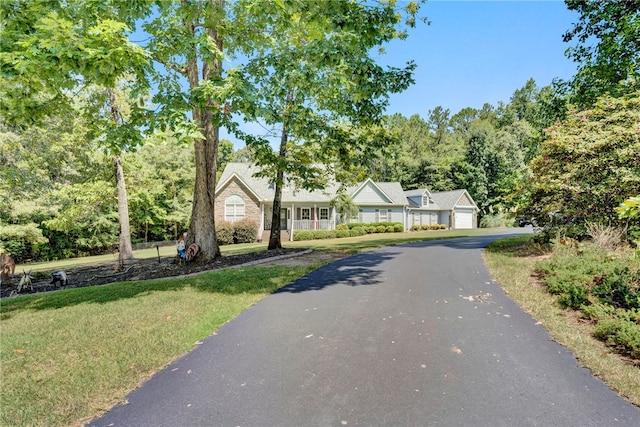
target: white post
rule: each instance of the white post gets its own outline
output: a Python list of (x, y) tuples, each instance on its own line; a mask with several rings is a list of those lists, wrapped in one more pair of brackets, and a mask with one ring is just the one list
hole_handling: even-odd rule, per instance
[(290, 241), (294, 241), (294, 234), (295, 214), (295, 207), (294, 203), (292, 203), (291, 208), (291, 224)]

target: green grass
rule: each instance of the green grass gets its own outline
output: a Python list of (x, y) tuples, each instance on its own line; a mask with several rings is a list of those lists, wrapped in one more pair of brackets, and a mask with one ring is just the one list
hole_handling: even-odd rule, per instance
[[(318, 267), (263, 267), (257, 267), (214, 271), (190, 278), (128, 282), (21, 296), (0, 301), (0, 323), (2, 338), (0, 349), (2, 388), (0, 399), (0, 426), (79, 425), (106, 410), (154, 373), (179, 356), (192, 349), (196, 343), (265, 296)], [(285, 247), (311, 247), (316, 250), (339, 251), (349, 254), (389, 245), (445, 237), (459, 237), (489, 232), (493, 230), (469, 230), (465, 231), (375, 234), (354, 238), (299, 242), (285, 242)], [(116, 261), (110, 256), (94, 257), (39, 265), (39, 269), (50, 269), (82, 263)], [(222, 247), (224, 253), (257, 251), (266, 249), (266, 243)], [(156, 257), (156, 249), (135, 252), (136, 257)], [(161, 254), (172, 255), (176, 248), (168, 247)]]
[(589, 369), (611, 387), (634, 404), (640, 406), (640, 367), (628, 363), (592, 336), (595, 326), (578, 320), (574, 311), (563, 308), (558, 301), (558, 297), (549, 293), (546, 288), (535, 281), (533, 276), (534, 266), (548, 250), (531, 242), (532, 236), (522, 236), (495, 242), (485, 252), (485, 261), (492, 274), (500, 283), (507, 294), (544, 326), (554, 340), (567, 347), (575, 354), (581, 365)]
[(59, 291), (54, 293), (31, 295), (2, 301), (2, 345), (0, 349), (2, 364), (2, 387), (0, 424), (4, 426), (45, 425), (71, 425), (92, 417), (119, 401), (142, 381), (172, 360), (193, 348), (194, 344), (271, 292), (309, 272), (311, 268), (262, 267), (224, 270), (204, 274), (194, 278), (121, 283), (112, 285)]
[[(352, 254), (385, 246), (425, 240), (471, 236), (481, 234), (487, 234), (496, 230), (494, 229), (476, 229), (472, 230), (454, 230), (424, 231), (401, 233), (393, 233), (371, 234), (363, 236), (337, 239), (315, 240), (290, 242), (286, 241), (282, 242), (284, 248), (311, 248), (315, 250), (325, 250), (340, 251), (348, 254)], [(44, 271), (54, 271), (62, 269), (108, 262), (117, 262), (117, 253), (78, 258), (16, 265), (16, 274), (22, 270), (35, 272)], [(223, 255), (243, 254), (267, 249), (268, 242), (227, 245), (219, 246)], [(158, 250), (154, 247), (146, 249), (134, 251), (134, 258), (141, 259), (154, 258), (158, 256)], [(177, 253), (174, 245), (158, 247), (160, 256), (173, 256)]]

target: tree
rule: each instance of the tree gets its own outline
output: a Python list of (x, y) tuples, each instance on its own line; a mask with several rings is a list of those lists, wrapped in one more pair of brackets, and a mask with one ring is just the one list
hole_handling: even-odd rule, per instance
[(638, 89), (640, 82), (640, 2), (633, 0), (566, 0), (567, 7), (581, 14), (579, 21), (562, 36), (565, 42), (576, 40), (577, 44), (567, 50), (567, 56), (580, 64), (578, 71), (572, 82), (574, 102), (581, 106), (588, 106), (594, 103), (599, 96), (608, 93), (612, 96), (618, 96)]
[[(262, 175), (268, 177), (275, 185), (275, 192), (269, 249), (280, 248), (280, 207), (281, 193), (286, 177), (288, 182), (306, 189), (320, 188), (327, 179), (328, 170), (320, 165), (365, 163), (367, 144), (385, 138), (356, 130), (379, 124), (390, 93), (400, 92), (411, 84), (414, 64), (410, 63), (403, 69), (391, 67), (385, 70), (372, 59), (370, 51), (398, 36), (399, 15), (391, 1), (374, 5), (369, 2), (343, 1), (270, 3), (239, 0), (238, 6), (250, 12), (244, 15), (240, 27), (261, 33), (247, 40), (241, 49), (248, 59), (241, 69), (245, 92), (240, 108), (250, 120), (262, 120), (268, 127), (278, 127), (279, 149), (273, 150), (265, 138), (245, 137), (247, 145), (251, 146)], [(418, 3), (410, 2), (405, 7), (410, 26), (418, 10)]]
[(615, 210), (624, 200), (637, 194), (640, 186), (640, 142), (640, 92), (617, 98), (605, 95), (589, 110), (571, 109), (566, 121), (547, 129), (547, 139), (543, 144), (539, 155), (531, 164), (533, 175), (530, 184), (530, 199), (524, 213), (538, 219), (539, 225), (553, 227), (558, 220), (563, 225), (575, 225), (577, 234), (583, 232), (585, 223), (589, 221), (604, 222), (613, 225), (620, 223)]
[[(115, 152), (114, 159), (120, 229), (120, 263), (132, 257), (126, 189), (122, 169), (120, 154), (124, 146), (135, 146), (141, 139), (135, 126), (125, 125), (114, 91), (120, 79), (127, 75), (141, 77), (137, 83), (137, 90), (147, 91), (146, 81), (143, 77), (148, 62), (143, 50), (126, 39), (127, 23), (122, 21), (115, 8), (98, 3), (72, 2), (31, 3), (24, 6), (19, 2), (4, 2), (1, 9), (4, 20), (1, 48), (2, 54), (2, 100), (0, 109), (11, 122), (18, 125), (36, 121), (53, 114), (60, 108), (70, 110), (74, 99), (68, 92), (85, 88), (90, 81), (92, 87), (105, 88), (111, 126), (106, 131), (106, 145)], [(98, 97), (98, 104), (91, 106), (93, 111), (100, 111), (105, 102)], [(136, 103), (131, 110), (138, 108)], [(95, 89), (89, 98), (95, 94)]]
[[(232, 24), (225, 21), (226, 12), (224, 0), (200, 0), (164, 3), (143, 27), (151, 37), (146, 49), (161, 69), (153, 74), (159, 90), (153, 100), (160, 105), (159, 114), (163, 128), (170, 123), (175, 136), (181, 139), (193, 141), (195, 156), (195, 182), (191, 217), (186, 244), (196, 243), (200, 247), (202, 260), (211, 260), (221, 254), (216, 240), (214, 209), (216, 178), (219, 144), (219, 128), (229, 115), (224, 89), (225, 79), (222, 66), (223, 52), (223, 35), (226, 28), (233, 28)], [(188, 87), (185, 91), (180, 84), (180, 79), (186, 79)], [(191, 119), (186, 116), (189, 111)]]
[(351, 196), (341, 191), (331, 202), (331, 206), (335, 208), (341, 223), (347, 223), (351, 219), (358, 216), (359, 211), (358, 207)]

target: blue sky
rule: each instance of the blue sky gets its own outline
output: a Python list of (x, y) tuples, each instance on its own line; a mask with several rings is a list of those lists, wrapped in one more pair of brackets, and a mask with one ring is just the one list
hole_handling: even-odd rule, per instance
[(431, 22), (429, 26), (422, 24), (411, 30), (408, 40), (395, 42), (387, 48), (387, 54), (379, 59), (386, 63), (400, 65), (412, 59), (418, 64), (415, 76), (416, 83), (403, 93), (392, 97), (388, 113), (400, 113), (406, 116), (417, 114), (426, 118), (428, 111), (438, 106), (450, 109), (453, 114), (466, 107), (480, 108), (485, 102), (496, 106), (499, 101), (508, 102), (514, 91), (523, 86), (529, 78), (533, 78), (539, 87), (547, 85), (556, 77), (567, 79), (575, 74), (577, 65), (563, 54), (570, 45), (562, 41), (562, 35), (578, 21), (578, 14), (567, 9), (563, 1), (436, 1), (430, 0), (420, 9)]
[[(391, 96), (387, 114), (400, 113), (407, 117), (417, 114), (424, 118), (438, 105), (450, 110), (452, 115), (466, 107), (481, 108), (484, 102), (496, 106), (499, 101), (508, 102), (515, 90), (520, 88), (532, 77), (540, 88), (547, 85), (556, 77), (567, 79), (575, 74), (577, 65), (563, 54), (570, 45), (562, 41), (562, 35), (578, 21), (578, 14), (568, 11), (563, 1), (472, 1), (432, 0), (422, 5), (421, 14), (429, 19), (430, 25), (420, 23), (409, 31), (408, 40), (394, 42), (385, 47), (387, 53), (379, 58), (379, 63), (402, 67), (407, 61), (414, 60), (418, 66), (415, 73), (415, 84), (402, 93)], [(260, 135), (264, 134), (264, 129), (255, 124), (243, 124), (243, 130)], [(233, 140), (236, 150), (243, 146), (221, 129), (221, 137)]]

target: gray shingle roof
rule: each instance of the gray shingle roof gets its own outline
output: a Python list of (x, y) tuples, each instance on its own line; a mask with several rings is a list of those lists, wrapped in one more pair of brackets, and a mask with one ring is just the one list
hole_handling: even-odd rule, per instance
[[(235, 175), (253, 191), (262, 202), (269, 202), (273, 201), (275, 189), (268, 181), (268, 179), (252, 176), (260, 170), (254, 164), (240, 163), (228, 163), (225, 168), (217, 184), (216, 191), (226, 184), (231, 177)], [(339, 188), (338, 183), (332, 182), (326, 186), (324, 190), (320, 190), (310, 191), (302, 189), (297, 189), (289, 185), (285, 185), (282, 192), (282, 202), (330, 202), (335, 196)], [(407, 201), (403, 191), (399, 182), (374, 182), (391, 200), (391, 204), (398, 205), (406, 205)], [(347, 192), (352, 195), (360, 188), (360, 184), (347, 189)]]
[[(457, 190), (440, 192), (430, 192), (432, 203), (430, 203), (428, 207), (424, 208), (411, 200), (409, 200), (409, 207), (416, 209), (423, 209), (432, 211), (453, 210), (462, 196), (465, 194), (466, 190), (462, 189)], [(412, 197), (416, 197), (422, 195), (428, 189), (418, 189), (414, 190), (410, 190), (403, 192), (407, 198)], [(469, 199), (471, 199), (469, 194)]]
[(466, 190), (462, 189), (463, 190), (456, 190), (441, 192), (432, 193), (432, 199), (444, 210), (452, 210), (456, 205), (459, 199), (462, 197)]

